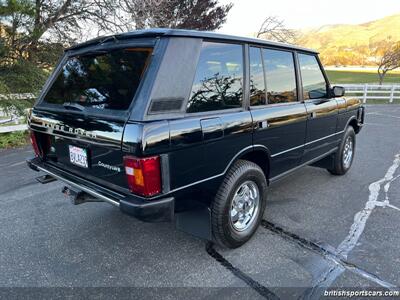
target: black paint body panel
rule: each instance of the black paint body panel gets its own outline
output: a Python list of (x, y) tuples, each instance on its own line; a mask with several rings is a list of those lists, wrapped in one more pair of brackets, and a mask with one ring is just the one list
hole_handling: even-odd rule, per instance
[(274, 177), (299, 165), (303, 154), (306, 131), (307, 115), (305, 107), (303, 103), (293, 103), (273, 105), (251, 111), (255, 126), (255, 130), (253, 136), (253, 141), (256, 145), (260, 144), (268, 148), (271, 154), (270, 169), (270, 176)]
[[(287, 173), (301, 165), (332, 151), (339, 144), (344, 130), (350, 123), (361, 128), (363, 120), (361, 102), (356, 99), (334, 98), (322, 100), (302, 101), (292, 103), (268, 105), (255, 108), (249, 108), (249, 82), (246, 73), (243, 90), (244, 102), (241, 108), (206, 113), (186, 114), (183, 108), (168, 114), (148, 114), (149, 107), (152, 100), (175, 99), (186, 101), (190, 90), (187, 85), (197, 63), (199, 47), (202, 39), (219, 41), (217, 36), (162, 36), (155, 36), (153, 58), (132, 108), (124, 118), (116, 118), (112, 116), (92, 116), (64, 111), (54, 111), (41, 107), (40, 100), (48, 87), (47, 85), (31, 113), (29, 121), (30, 129), (42, 137), (49, 136), (54, 151), (42, 159), (46, 165), (58, 168), (78, 178), (84, 178), (95, 185), (103, 186), (122, 195), (125, 207), (131, 196), (128, 190), (122, 158), (126, 155), (141, 157), (160, 155), (162, 172), (162, 194), (148, 198), (135, 197), (145, 202), (173, 198), (175, 212), (192, 209), (210, 202), (229, 168), (236, 160), (245, 156), (250, 159), (254, 153), (265, 155), (265, 165), (261, 166), (266, 172), (266, 176), (271, 179)], [(68, 154), (68, 145), (74, 145), (87, 149), (89, 157), (89, 169), (70, 165)], [(85, 52), (101, 46), (89, 42), (87, 45), (69, 50), (69, 55), (75, 51)], [(124, 37), (124, 43), (128, 44), (135, 41), (135, 35)], [(271, 44), (270, 47), (288, 49), (288, 45)], [(177, 72), (173, 69), (174, 65), (186, 65)], [(250, 41), (235, 41), (243, 44), (246, 50)], [(173, 61), (166, 64), (161, 63), (165, 57)], [(171, 56), (171, 46), (177, 54)], [(185, 40), (189, 49), (184, 50)], [(100, 166), (99, 161), (109, 166)], [(248, 60), (244, 59), (246, 69)], [(100, 47), (107, 47), (107, 43)]]

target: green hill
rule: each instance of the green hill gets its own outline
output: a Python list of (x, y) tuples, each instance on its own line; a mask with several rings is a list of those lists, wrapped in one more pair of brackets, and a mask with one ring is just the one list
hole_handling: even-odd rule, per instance
[(372, 52), (373, 46), (384, 40), (396, 41), (400, 41), (400, 13), (367, 23), (355, 25), (327, 25), (319, 28), (301, 31), (297, 43), (309, 48), (313, 48), (318, 50), (325, 64), (332, 65), (336, 64), (347, 65), (360, 65), (371, 64), (372, 60)]

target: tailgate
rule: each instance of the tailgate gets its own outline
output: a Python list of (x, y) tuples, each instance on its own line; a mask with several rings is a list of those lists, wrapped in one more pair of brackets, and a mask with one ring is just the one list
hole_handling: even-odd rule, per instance
[(38, 145), (43, 151), (43, 158), (49, 163), (74, 174), (85, 178), (89, 180), (117, 190), (125, 190), (127, 186), (123, 164), (123, 154), (121, 150), (121, 142), (123, 133), (124, 123), (117, 121), (106, 121), (88, 117), (82, 118), (78, 118), (74, 115), (66, 113), (62, 114), (58, 114), (33, 110), (30, 119), (30, 127), (34, 132)]
[(34, 131), (37, 145), (43, 150), (42, 156), (45, 161), (90, 181), (95, 182), (113, 189), (127, 190), (127, 184), (123, 163), (123, 155), (121, 147), (124, 125), (136, 101), (136, 93), (140, 94), (141, 83), (145, 81), (147, 67), (150, 63), (152, 55), (154, 39), (141, 42), (134, 40), (126, 44), (115, 47), (101, 45), (83, 50), (67, 52), (50, 79), (47, 87), (32, 112), (30, 119), (30, 128)]

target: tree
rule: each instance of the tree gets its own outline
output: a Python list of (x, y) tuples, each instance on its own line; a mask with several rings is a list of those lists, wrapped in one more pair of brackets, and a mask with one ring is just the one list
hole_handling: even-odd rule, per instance
[(232, 4), (222, 5), (218, 5), (218, 0), (149, 0), (145, 1), (141, 0), (122, 0), (121, 6), (131, 19), (132, 23), (133, 29), (139, 29), (155, 27), (206, 30), (211, 31), (220, 28), (225, 21), (228, 13), (232, 7)]
[(224, 76), (217, 73), (203, 79), (199, 88), (195, 90), (190, 99), (190, 106), (189, 111), (206, 111), (220, 109), (226, 107), (238, 107), (238, 99), (241, 99), (243, 91), (242, 88), (241, 79), (233, 76)]
[[(9, 63), (21, 59), (27, 59), (44, 66), (49, 66), (55, 63), (54, 59), (59, 56), (63, 47), (83, 40), (86, 35), (90, 36), (151, 27), (164, 27), (209, 30), (220, 28), (233, 4), (219, 5), (217, 0), (57, 0), (0, 0), (0, 53), (3, 53), (1, 63)], [(47, 55), (53, 53), (56, 55)]]
[(94, 26), (100, 30), (112, 27), (119, 27), (121, 23), (120, 20), (116, 20), (117, 15), (115, 14), (117, 7), (115, 1), (109, 0), (66, 0), (62, 1), (46, 0), (0, 0), (0, 19), (6, 53), (3, 59), (9, 62), (14, 60), (23, 59), (34, 61), (39, 58), (35, 55), (49, 42), (57, 44), (68, 44), (72, 43), (81, 37), (83, 31)]
[(383, 82), (385, 75), (390, 71), (400, 68), (400, 41), (396, 43), (389, 46), (384, 49), (382, 54), (379, 60), (378, 61), (378, 70), (379, 84), (381, 85)]
[[(46, 78), (60, 56), (64, 48), (91, 37), (106, 34), (113, 34), (123, 31), (153, 27), (164, 27), (209, 30), (217, 29), (226, 21), (226, 17), (233, 4), (219, 5), (217, 0), (0, 0), (0, 84), (7, 87), (11, 93), (22, 92), (26, 90), (37, 93)], [(12, 75), (15, 80), (8, 80)]]
[(281, 42), (290, 43), (294, 43), (297, 38), (297, 34), (296, 31), (286, 28), (284, 21), (275, 16), (268, 16), (263, 22), (257, 34), (257, 38), (262, 37), (266, 39)]

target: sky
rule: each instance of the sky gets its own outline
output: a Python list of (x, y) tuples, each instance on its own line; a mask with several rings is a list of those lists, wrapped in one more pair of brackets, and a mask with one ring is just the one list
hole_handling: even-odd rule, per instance
[(276, 16), (283, 20), (288, 28), (297, 29), (315, 27), (319, 27), (323, 25), (342, 24), (359, 24), (396, 14), (400, 14), (400, 0), (330, 0), (260, 0), (219, 0), (220, 4), (233, 3), (233, 7), (229, 13), (227, 18), (227, 22), (218, 31), (223, 33), (236, 35), (251, 36), (255, 32), (257, 32), (263, 21), (268, 16)]

